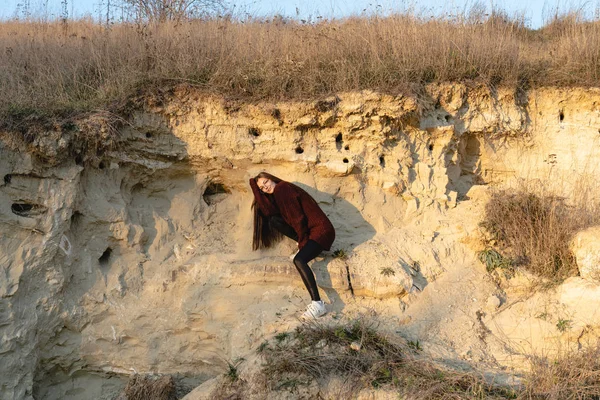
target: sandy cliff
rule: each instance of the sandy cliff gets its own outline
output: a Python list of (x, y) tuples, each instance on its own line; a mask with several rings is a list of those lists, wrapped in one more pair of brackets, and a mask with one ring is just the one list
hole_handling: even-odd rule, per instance
[[(295, 246), (290, 240), (269, 251), (251, 252), (251, 193), (246, 181), (263, 169), (303, 187), (318, 201), (338, 230), (334, 246), (312, 265), (331, 311), (328, 318), (349, 318), (366, 312), (380, 316), (388, 333), (418, 339), (433, 355), (450, 363), (468, 362), (483, 368), (519, 367), (523, 355), (591, 335), (599, 324), (597, 286), (574, 277), (553, 292), (523, 297), (523, 292), (502, 290), (476, 259), (481, 215), (490, 188), (509, 185), (520, 179), (539, 181), (568, 195), (577, 181), (597, 181), (600, 156), (600, 90), (544, 89), (525, 93), (452, 85), (430, 87), (417, 97), (386, 96), (371, 92), (347, 93), (319, 101), (245, 104), (207, 97), (185, 86), (144, 100), (113, 133), (98, 116), (83, 118), (75, 125), (0, 135), (0, 342), (0, 399), (112, 398), (131, 372), (175, 374), (190, 387), (223, 372), (227, 361), (247, 354), (270, 335), (293, 327), (308, 298), (289, 257)], [(556, 332), (556, 319), (568, 316), (573, 329), (566, 333)], [(95, 139), (81, 142), (81, 133), (92, 132)], [(335, 258), (332, 252), (342, 248), (348, 258)], [(536, 319), (541, 309), (547, 310), (548, 320)]]

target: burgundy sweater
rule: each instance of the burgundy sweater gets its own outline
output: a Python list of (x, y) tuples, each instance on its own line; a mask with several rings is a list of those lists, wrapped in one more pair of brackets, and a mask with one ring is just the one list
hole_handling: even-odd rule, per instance
[(298, 246), (300, 250), (305, 246), (309, 239), (314, 241), (321, 245), (325, 250), (330, 250), (332, 244), (335, 238), (335, 230), (331, 222), (315, 201), (309, 194), (299, 187), (288, 182), (282, 181), (276, 184), (274, 191), (271, 195), (263, 193), (258, 187), (254, 179), (250, 179), (250, 185), (253, 191), (254, 196), (262, 214), (267, 217), (280, 214), (286, 223), (290, 225), (298, 235)]

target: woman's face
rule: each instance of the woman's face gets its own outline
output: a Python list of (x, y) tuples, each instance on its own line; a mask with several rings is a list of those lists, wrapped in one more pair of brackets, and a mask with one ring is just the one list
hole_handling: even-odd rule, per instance
[(268, 194), (272, 194), (276, 185), (277, 184), (270, 179), (262, 177), (261, 177), (257, 179), (257, 185), (261, 191)]

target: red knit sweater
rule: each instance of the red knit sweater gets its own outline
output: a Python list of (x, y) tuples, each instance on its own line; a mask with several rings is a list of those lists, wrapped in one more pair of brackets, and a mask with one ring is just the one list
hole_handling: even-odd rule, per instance
[(326, 250), (330, 250), (332, 244), (335, 238), (335, 230), (331, 222), (315, 201), (309, 194), (299, 187), (288, 182), (282, 181), (276, 184), (272, 195), (264, 194), (258, 187), (254, 179), (250, 179), (250, 185), (252, 189), (256, 200), (261, 212), (264, 216), (269, 217), (273, 215), (280, 214), (286, 223), (294, 229), (298, 236), (298, 246), (301, 250), (309, 239), (318, 243)]

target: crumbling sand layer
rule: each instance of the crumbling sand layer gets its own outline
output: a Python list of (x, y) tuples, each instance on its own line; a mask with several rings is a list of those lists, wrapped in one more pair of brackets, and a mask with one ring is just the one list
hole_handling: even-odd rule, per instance
[[(546, 89), (524, 92), (457, 85), (430, 86), (419, 97), (382, 95), (370, 92), (348, 93), (317, 101), (245, 104), (207, 97), (185, 86), (145, 100), (111, 137), (104, 129), (96, 139), (97, 151), (76, 152), (78, 131), (93, 130), (97, 116), (84, 119), (75, 127), (51, 129), (25, 141), (8, 132), (0, 135), (0, 327), (0, 399), (54, 399), (111, 398), (124, 384), (124, 377), (133, 373), (175, 374), (192, 386), (224, 372), (228, 361), (247, 355), (268, 336), (293, 328), (309, 299), (289, 258), (296, 246), (287, 240), (274, 249), (251, 253), (251, 224), (249, 178), (264, 169), (307, 190), (330, 217), (338, 232), (335, 245), (312, 265), (331, 312), (327, 318), (350, 318), (366, 313), (380, 317), (382, 331), (418, 340), (428, 352), (447, 363), (482, 368), (523, 368), (523, 356), (535, 351), (549, 351), (562, 343), (573, 343), (594, 332), (600, 321), (597, 285), (573, 278), (554, 291), (534, 295), (516, 285), (510, 290), (501, 289), (475, 257), (480, 247), (478, 225), (490, 189), (524, 180), (550, 186), (568, 195), (575, 186), (599, 181), (600, 93), (597, 89)], [(572, 321), (569, 332), (555, 330), (560, 318)], [(333, 250), (343, 250), (347, 258), (333, 258)]]

